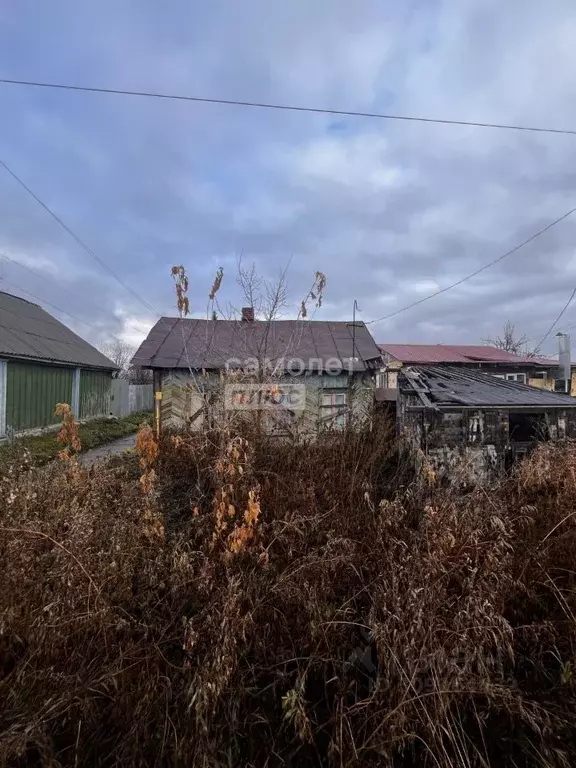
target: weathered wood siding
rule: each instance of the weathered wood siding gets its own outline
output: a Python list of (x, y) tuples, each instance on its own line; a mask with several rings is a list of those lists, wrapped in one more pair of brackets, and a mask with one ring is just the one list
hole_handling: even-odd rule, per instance
[[(163, 372), (161, 410), (163, 426), (179, 428), (186, 426), (196, 430), (206, 426), (206, 417), (211, 416), (216, 422), (224, 417), (224, 388), (226, 379), (214, 373), (199, 374), (193, 377), (186, 371), (171, 370)], [(370, 418), (374, 398), (375, 378), (373, 374), (367, 372), (355, 374), (351, 376), (346, 373), (335, 375), (309, 373), (298, 376), (281, 376), (274, 380), (280, 386), (289, 382), (305, 385), (305, 407), (290, 419), (290, 426), (305, 434), (316, 434), (322, 426), (321, 407), (322, 393), (327, 390), (335, 390), (346, 392), (348, 404), (355, 419)], [(206, 408), (202, 407), (208, 402)]]
[[(511, 440), (509, 425), (511, 413), (528, 413), (521, 408), (511, 409), (454, 409), (438, 411), (421, 408), (419, 398), (414, 395), (402, 393), (398, 399), (397, 410), (398, 425), (404, 444), (412, 451), (418, 465), (423, 466), (424, 462), (439, 476), (445, 476), (456, 482), (485, 483), (494, 480), (500, 476), (505, 467), (507, 452), (513, 453), (518, 444)], [(551, 440), (575, 439), (576, 435), (576, 409), (542, 409)]]

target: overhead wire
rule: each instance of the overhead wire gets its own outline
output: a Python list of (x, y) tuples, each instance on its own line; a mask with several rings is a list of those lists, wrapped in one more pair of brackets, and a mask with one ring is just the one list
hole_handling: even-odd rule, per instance
[(161, 316), (159, 312), (116, 274), (113, 269), (68, 226), (16, 173), (0, 158), (0, 164), (19, 185), (78, 243), (82, 249), (106, 271), (124, 288), (137, 300), (149, 310), (159, 317)]
[(576, 135), (576, 129), (565, 129), (502, 123), (496, 123), (385, 113), (315, 107), (270, 102), (227, 99), (160, 92), (89, 86), (5, 78), (0, 78), (0, 84), (14, 85), (37, 88), (52, 89), (159, 99), (251, 108), (331, 115), (338, 116), (438, 124), (554, 134)]
[[(50, 282), (64, 291), (69, 289), (56, 280), (10, 257), (0, 251), (0, 259), (10, 262), (31, 273), (36, 275), (42, 279)], [(94, 308), (105, 314), (109, 314), (109, 310), (103, 308), (91, 301), (90, 305)], [(88, 322), (80, 319), (61, 309), (58, 310), (88, 325), (92, 325)], [(138, 333), (142, 334), (141, 330), (127, 323), (124, 326)], [(4, 281), (18, 287), (15, 283), (3, 277)], [(51, 305), (46, 300), (35, 297), (40, 301), (46, 304)], [(2, 281), (0, 278), (0, 284)]]
[[(89, 86), (0, 78), (1, 84), (50, 89), (55, 89), (189, 102), (310, 113), (399, 121), (404, 121), (544, 133), (571, 135), (576, 135), (576, 129), (564, 129), (501, 123), (494, 123), (371, 112), (312, 107), (266, 102), (245, 101), (159, 92)], [(574, 213), (576, 208), (575, 207), (512, 249), (457, 281), (433, 293), (384, 316), (366, 323), (368, 325), (386, 320), (417, 306), (460, 285), (510, 256)], [(74, 239), (93, 259), (150, 311), (160, 317), (160, 313), (128, 285), (16, 175), (1, 158), (0, 164)], [(539, 347), (544, 342), (570, 305), (576, 293), (576, 288), (563, 309), (541, 341)]]
[(567, 310), (571, 304), (573, 300), (576, 295), (576, 286), (572, 292), (569, 298), (556, 318), (548, 330), (542, 338), (536, 347), (538, 350), (554, 329), (559, 321)]
[(516, 246), (466, 276), (443, 288), (386, 315), (366, 323), (368, 325), (384, 321), (415, 307), (460, 285), (507, 258), (538, 238), (576, 212), (576, 207), (574, 207)]
[[(61, 313), (93, 329), (93, 324), (77, 316), (30, 292), (29, 290), (22, 287), (12, 281), (8, 281), (4, 280), (8, 285), (17, 289), (23, 293), (37, 300), (40, 304), (44, 304)], [(124, 343), (124, 340), (116, 334), (110, 332), (108, 335), (120, 342)], [(4, 308), (2, 311), (11, 312), (11, 310)], [(13, 331), (16, 329), (12, 328), (10, 329)], [(0, 326), (5, 328), (8, 326)]]
[[(90, 323), (62, 308), (34, 294), (27, 289), (15, 283), (11, 280), (2, 280), (9, 286), (11, 286), (28, 295), (35, 299), (41, 303), (46, 305), (59, 312), (68, 316), (81, 323), (93, 328), (93, 323)], [(2, 310), (6, 312), (11, 310)]]

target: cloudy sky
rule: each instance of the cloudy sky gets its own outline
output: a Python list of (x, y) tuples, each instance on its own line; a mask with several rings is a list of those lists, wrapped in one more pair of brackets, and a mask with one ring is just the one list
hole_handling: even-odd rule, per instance
[[(0, 157), (146, 303), (142, 303), (98, 264), (0, 167), (0, 288), (27, 297), (36, 296), (47, 309), (95, 344), (115, 336), (138, 343), (158, 314), (175, 314), (170, 266), (183, 263), (189, 271), (192, 315), (204, 316), (208, 292), (217, 266), (224, 267), (221, 301), (239, 302), (234, 276), (238, 254), (270, 280), (287, 264), (292, 317), (316, 270), (327, 274), (326, 300), (318, 319), (349, 319), (356, 298), (366, 322), (385, 316), (455, 281), (492, 260), (576, 205), (576, 137), (309, 114), (0, 85)], [(4, 0), (0, 5), (0, 77), (363, 111), (576, 129), (576, 9), (572, 0), (482, 0), (391, 2), (331, 0), (173, 2), (102, 0), (95, 2)], [(530, 337), (541, 338), (576, 284), (576, 214), (527, 247), (463, 285), (371, 327), (377, 342), (473, 343), (498, 334), (507, 318)], [(576, 301), (559, 327), (576, 321)], [(544, 349), (554, 350), (553, 334)]]

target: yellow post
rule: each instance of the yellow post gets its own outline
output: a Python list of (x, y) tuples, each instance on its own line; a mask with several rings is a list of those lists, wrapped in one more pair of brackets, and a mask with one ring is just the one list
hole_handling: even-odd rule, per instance
[(154, 405), (155, 427), (156, 439), (159, 440), (161, 432), (161, 412), (162, 390), (161, 371), (154, 370), (153, 374), (154, 392)]

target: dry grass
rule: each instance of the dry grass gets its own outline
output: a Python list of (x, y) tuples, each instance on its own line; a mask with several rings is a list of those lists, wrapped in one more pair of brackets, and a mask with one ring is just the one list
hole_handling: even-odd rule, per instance
[(283, 442), (248, 433), (165, 437), (157, 460), (146, 436), (140, 456), (83, 471), (69, 461), (37, 473), (15, 469), (0, 480), (0, 764), (12, 766), (295, 766), (571, 766), (576, 760), (574, 548), (576, 543), (576, 447), (543, 447), (499, 488), (458, 495), (418, 481), (396, 459), (387, 425), (378, 425), (371, 431), (328, 434), (316, 444)]

